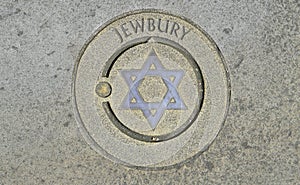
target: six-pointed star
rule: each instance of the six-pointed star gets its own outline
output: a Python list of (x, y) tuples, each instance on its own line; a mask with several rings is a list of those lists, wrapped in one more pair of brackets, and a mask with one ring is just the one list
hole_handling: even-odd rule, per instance
[[(181, 99), (177, 91), (177, 88), (184, 74), (184, 70), (169, 70), (165, 69), (154, 50), (152, 50), (148, 56), (142, 68), (143, 69), (122, 70), (120, 71), (128, 86), (129, 90), (127, 94), (122, 103), (121, 108), (126, 109), (132, 109), (141, 110), (148, 121), (150, 125), (153, 130), (155, 129), (162, 116), (166, 110), (174, 110), (187, 109), (184, 103)], [(163, 81), (167, 87), (167, 92), (161, 102), (146, 102), (142, 97), (138, 90), (138, 87), (142, 81), (146, 76), (156, 76), (161, 77)], [(151, 113), (151, 110), (154, 110), (154, 114)]]

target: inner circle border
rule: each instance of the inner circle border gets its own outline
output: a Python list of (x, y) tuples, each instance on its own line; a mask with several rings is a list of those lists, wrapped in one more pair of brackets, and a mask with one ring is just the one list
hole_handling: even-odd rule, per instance
[(214, 138), (217, 136), (224, 125), (229, 108), (231, 99), (231, 82), (229, 73), (229, 69), (221, 52), (214, 40), (211, 37), (211, 36), (198, 25), (191, 20), (185, 17), (174, 14), (164, 10), (158, 9), (140, 9), (126, 12), (112, 18), (108, 20), (95, 30), (91, 36), (87, 40), (82, 47), (77, 57), (76, 58), (73, 70), (72, 78), (71, 91), (73, 102), (73, 107), (76, 119), (78, 124), (77, 125), (82, 135), (88, 144), (95, 150), (100, 153), (104, 156), (114, 161), (129, 167), (133, 167), (138, 169), (147, 170), (156, 170), (169, 169), (185, 163), (191, 159), (198, 156), (202, 153), (207, 150), (209, 145), (211, 145), (214, 139), (211, 140), (203, 149), (199, 149), (199, 152), (182, 160), (178, 162), (167, 165), (157, 167), (153, 166), (150, 167), (146, 166), (134, 166), (116, 157), (109, 153), (98, 145), (96, 141), (90, 136), (86, 128), (83, 123), (77, 107), (76, 94), (76, 77), (79, 64), (82, 57), (89, 44), (91, 43), (98, 34), (100, 32), (112, 23), (124, 17), (136, 14), (145, 13), (158, 13), (163, 14), (177, 18), (187, 22), (199, 30), (208, 39), (212, 46), (217, 52), (222, 62), (223, 67), (225, 71), (226, 80), (227, 84), (227, 91), (226, 106), (225, 115), (219, 129), (216, 134)]
[(196, 102), (196, 109), (192, 113), (186, 122), (181, 126), (175, 130), (170, 133), (165, 134), (161, 135), (147, 135), (136, 132), (129, 128), (124, 125), (118, 118), (114, 113), (108, 101), (102, 103), (102, 106), (111, 121), (120, 131), (134, 139), (146, 142), (160, 142), (175, 138), (182, 133), (191, 126), (198, 116), (201, 110), (204, 97), (204, 82), (200, 67), (199, 66), (191, 54), (183, 47), (180, 44), (165, 38), (153, 36), (145, 37), (135, 39), (129, 42), (121, 48), (115, 52), (115, 53), (106, 63), (101, 76), (108, 78), (112, 67), (117, 59), (122, 53), (131, 48), (137, 45), (142, 44), (148, 43), (149, 40), (153, 39), (157, 43), (165, 45), (171, 47), (175, 49), (186, 57), (192, 67), (197, 79), (199, 101)]

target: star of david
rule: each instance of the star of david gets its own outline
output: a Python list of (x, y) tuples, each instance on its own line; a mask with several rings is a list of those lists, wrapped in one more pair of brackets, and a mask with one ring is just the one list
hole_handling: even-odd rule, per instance
[[(167, 70), (162, 64), (154, 50), (152, 50), (148, 56), (146, 60), (141, 69), (121, 70), (120, 72), (122, 76), (126, 82), (129, 88), (129, 90), (122, 103), (121, 106), (122, 109), (126, 109), (141, 110), (153, 130), (155, 129), (158, 123), (166, 110), (176, 110), (187, 109), (184, 103), (181, 99), (178, 93), (177, 88), (184, 74), (184, 70)], [(138, 90), (138, 88), (142, 81), (146, 76), (156, 76), (160, 77), (163, 81), (167, 88), (167, 91), (163, 98), (161, 102), (146, 102), (143, 98)], [(154, 114), (150, 112), (154, 112)]]

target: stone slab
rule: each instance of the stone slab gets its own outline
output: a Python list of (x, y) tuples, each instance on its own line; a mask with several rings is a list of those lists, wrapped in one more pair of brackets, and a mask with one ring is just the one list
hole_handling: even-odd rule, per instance
[[(1, 1), (0, 12), (0, 111), (0, 184), (209, 184), (297, 184), (300, 180), (300, 72), (299, 1), (254, 1), (250, 0), (240, 1), (236, 0), (226, 1), (201, 1), (189, 0), (175, 1), (171, 0), (155, 1), (81, 1), (77, 0), (73, 1), (6, 1)], [(113, 17), (126, 12), (145, 8), (162, 9), (188, 18), (203, 28), (216, 42), (223, 54), (229, 68), (232, 89), (232, 97), (229, 111), (224, 127), (214, 142), (205, 153), (180, 166), (158, 171), (151, 171), (128, 168), (105, 159), (88, 146), (79, 132), (73, 113), (71, 86), (74, 63), (81, 48), (96, 28)]]

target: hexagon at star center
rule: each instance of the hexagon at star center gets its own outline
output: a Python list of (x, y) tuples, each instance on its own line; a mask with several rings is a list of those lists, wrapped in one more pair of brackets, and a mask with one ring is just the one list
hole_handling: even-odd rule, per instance
[(157, 102), (161, 102), (166, 94), (168, 90), (167, 86), (166, 86), (161, 77), (157, 76), (145, 76), (144, 78), (138, 87), (138, 90), (145, 102), (152, 102), (150, 103)]

